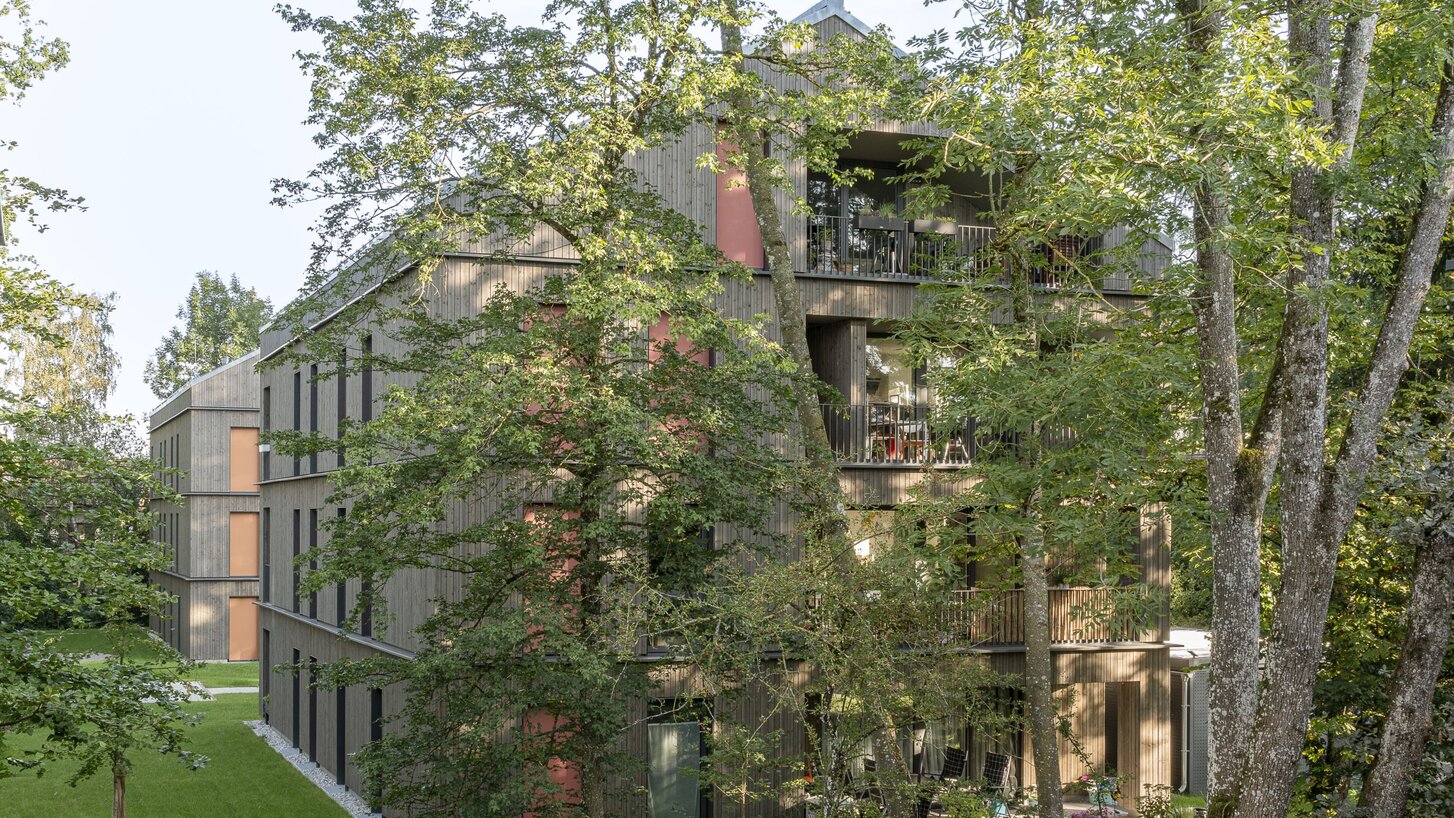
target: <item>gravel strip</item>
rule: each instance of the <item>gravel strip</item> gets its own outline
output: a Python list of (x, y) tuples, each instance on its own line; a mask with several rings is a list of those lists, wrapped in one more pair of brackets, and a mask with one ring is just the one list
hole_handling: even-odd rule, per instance
[(336, 781), (333, 775), (319, 765), (311, 761), (303, 751), (292, 746), (285, 736), (261, 720), (243, 722), (257, 735), (265, 740), (270, 747), (290, 763), (344, 809), (351, 818), (372, 818), (381, 814), (370, 811), (365, 800)]

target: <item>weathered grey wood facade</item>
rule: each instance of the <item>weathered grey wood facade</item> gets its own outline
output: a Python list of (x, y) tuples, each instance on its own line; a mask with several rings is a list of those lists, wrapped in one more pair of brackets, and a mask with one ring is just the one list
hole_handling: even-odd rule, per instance
[[(380, 714), (399, 708), (399, 690), (309, 690), (308, 679), (273, 670), (291, 663), (365, 657), (380, 652), (407, 657), (420, 647), (414, 631), (430, 613), (431, 600), (459, 593), (456, 575), (417, 569), (394, 578), (384, 590), (391, 621), (387, 633), (352, 633), (340, 627), (360, 591), (356, 582), (312, 596), (295, 592), (294, 559), (327, 536), (322, 522), (347, 510), (327, 503), (330, 471), (337, 466), (336, 454), (324, 453), (312, 459), (265, 455), (261, 485), (261, 712), (269, 722), (353, 790), (364, 785), (348, 757), (367, 741)], [(1123, 777), (1127, 794), (1170, 782), (1168, 623), (1164, 615), (1154, 627), (1127, 641), (1061, 643), (1055, 646), (1056, 685), (1076, 691), (1072, 725), (1097, 762), (1114, 764)], [(852, 404), (866, 404), (863, 351), (869, 335), (888, 331), (911, 314), (919, 297), (920, 276), (812, 271), (808, 217), (789, 216), (785, 225), (800, 280), (816, 370)], [(523, 292), (575, 263), (570, 246), (543, 226), (527, 241), (510, 245), (511, 262), (488, 257), (502, 249), (490, 236), (465, 242), (433, 271), (426, 308), (442, 318), (472, 316), (499, 284)], [(337, 357), (312, 364), (260, 367), (263, 427), (336, 434), (339, 416), (359, 420), (366, 387), (357, 372), (339, 383), (333, 369)], [(634, 158), (641, 180), (701, 226), (705, 239), (718, 244), (720, 184), (697, 160), (717, 149), (715, 132), (700, 125), (679, 142)], [(926, 462), (845, 463), (839, 477), (850, 502), (864, 506), (890, 506), (906, 501), (936, 465)], [(1149, 500), (1134, 549), (1146, 584), (1169, 591), (1169, 524)], [(734, 317), (777, 316), (765, 272), (744, 283), (729, 283), (720, 300), (721, 311)], [(898, 137), (933, 133), (920, 124), (878, 123), (854, 147), (855, 158), (899, 159)], [(769, 712), (749, 694), (723, 704), (744, 720), (775, 719), (784, 736), (784, 754), (802, 750), (803, 728)], [(367, 346), (381, 355), (401, 352), (392, 327), (378, 323), (361, 329), (343, 351), (351, 360)], [(1023, 646), (965, 649), (988, 666), (1012, 675), (1024, 672)], [(645, 814), (645, 771), (635, 781), (621, 782), (614, 807), (624, 814)], [(263, 362), (304, 345), (281, 327), (263, 332), (260, 354)], [(1105, 303), (1118, 309), (1139, 305), (1128, 278), (1103, 281)], [(983, 224), (972, 203), (980, 192), (969, 188), (946, 215), (963, 226)], [(716, 806), (717, 818), (781, 815), (787, 804), (754, 803), (744, 813), (729, 803)], [(658, 696), (672, 699), (691, 689), (691, 667), (681, 666), (668, 673)], [(410, 387), (410, 378), (375, 372), (367, 389), (377, 402), (390, 386)], [(635, 754), (646, 756), (645, 700), (637, 724), (623, 740)], [(1022, 784), (1035, 780), (1024, 736), (1017, 737), (1016, 770)], [(413, 272), (395, 274), (382, 292), (419, 293)], [(815, 23), (826, 35), (855, 30), (846, 19), (831, 13)], [(1083, 772), (1069, 748), (1062, 749), (1062, 774), (1071, 779)], [(788, 167), (796, 195), (805, 195), (808, 179), (804, 166)], [(1105, 247), (1125, 240), (1126, 231), (1101, 237)], [(1170, 252), (1150, 242), (1143, 250), (1160, 258)], [(781, 193), (780, 204), (791, 213), (790, 194)], [(784, 529), (792, 523), (783, 512), (778, 519)]]
[(168, 570), (154, 574), (152, 580), (177, 598), (165, 616), (153, 616), (149, 626), (185, 655), (202, 660), (248, 660), (257, 659), (258, 533), (258, 414), (257, 353), (250, 353), (186, 384), (154, 410), (149, 417), (151, 452), (164, 481), (178, 492), (181, 502), (156, 501), (150, 506), (157, 515), (156, 539), (169, 545), (173, 563)]

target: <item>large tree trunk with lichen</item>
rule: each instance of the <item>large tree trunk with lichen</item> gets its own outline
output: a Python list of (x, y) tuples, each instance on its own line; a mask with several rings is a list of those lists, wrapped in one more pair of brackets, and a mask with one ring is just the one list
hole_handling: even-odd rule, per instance
[[(1317, 670), (1322, 658), (1325, 626), (1338, 551), (1351, 523), (1374, 460), (1382, 427), (1408, 363), (1407, 353), (1428, 291), (1454, 194), (1454, 58), (1446, 61), (1432, 129), (1437, 147), (1432, 158), (1439, 172), (1428, 181), (1397, 268), (1397, 278), (1358, 398), (1332, 467), (1325, 466), (1323, 442), (1298, 438), (1293, 459), (1283, 478), (1284, 564), (1268, 653), (1268, 669), (1249, 754), (1263, 766), (1244, 774), (1237, 807), (1237, 818), (1283, 818), (1289, 808), (1312, 703)], [(1299, 305), (1301, 326), (1312, 329), (1313, 340), (1325, 348), (1319, 355), (1294, 331), (1288, 360), (1284, 456), (1295, 448), (1293, 424), (1315, 425), (1319, 418), (1309, 416), (1301, 401), (1312, 396), (1326, 397), (1326, 306)], [(1326, 196), (1326, 182), (1318, 183), (1316, 195)], [(1321, 388), (1306, 382), (1318, 378), (1325, 382)], [(1295, 298), (1290, 297), (1289, 318), (1293, 317)]]
[(1435, 684), (1441, 671), (1451, 635), (1451, 618), (1454, 614), (1454, 534), (1440, 530), (1426, 537), (1418, 549), (1408, 613), (1407, 629), (1393, 682), (1377, 758), (1359, 799), (1368, 818), (1400, 818), (1406, 811), (1410, 777), (1423, 755), (1431, 723)]
[[(1305, 114), (1311, 127), (1325, 129), (1338, 152), (1333, 166), (1296, 168), (1291, 185), (1292, 238), (1306, 250), (1289, 270), (1284, 326), (1256, 426), (1245, 439), (1242, 431), (1234, 281), (1227, 241), (1229, 207), (1223, 192), (1227, 169), (1218, 163), (1193, 189), (1198, 275), (1194, 301), (1199, 335), (1214, 563), (1214, 639), (1218, 647), (1213, 664), (1211, 813), (1219, 818), (1282, 818), (1289, 806), (1312, 699), (1337, 556), (1373, 459), (1380, 429), (1407, 364), (1406, 353), (1427, 290), (1454, 183), (1454, 108), (1447, 65), (1434, 122), (1438, 174), (1427, 186), (1398, 266), (1397, 282), (1341, 448), (1330, 467), (1327, 458), (1328, 316), (1321, 294), (1329, 278), (1338, 188), (1335, 176), (1353, 157), (1376, 19), (1373, 15), (1348, 19), (1335, 85), (1329, 13), (1322, 5), (1294, 0), (1289, 3), (1289, 48), (1298, 73), (1312, 84), (1313, 104)], [(1258, 679), (1258, 549), (1267, 490), (1281, 456), (1284, 560), (1264, 678)], [(1200, 61), (1213, 59), (1222, 33), (1219, 11), (1196, 0), (1181, 0), (1189, 52)], [(1193, 140), (1210, 143), (1219, 136), (1196, 131)]]

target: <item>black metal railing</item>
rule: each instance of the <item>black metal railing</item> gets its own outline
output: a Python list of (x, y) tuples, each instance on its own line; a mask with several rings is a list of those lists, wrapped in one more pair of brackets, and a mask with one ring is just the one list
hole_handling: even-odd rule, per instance
[(823, 404), (822, 409), (828, 438), (840, 462), (852, 464), (928, 464), (954, 466), (968, 465), (982, 445), (989, 443), (973, 417), (947, 428), (936, 420), (932, 407), (871, 403), (867, 404)]
[[(869, 215), (846, 217), (813, 214), (807, 217), (807, 272), (873, 278), (927, 279), (988, 272), (995, 262), (988, 249), (996, 230), (992, 227), (926, 220), (907, 220)], [(1029, 260), (1031, 284), (1040, 289), (1076, 288), (1089, 285), (1112, 291), (1131, 291), (1137, 278), (1159, 278), (1170, 259), (1139, 252), (1127, 260), (1103, 249), (1104, 237), (1063, 236), (1050, 241)]]

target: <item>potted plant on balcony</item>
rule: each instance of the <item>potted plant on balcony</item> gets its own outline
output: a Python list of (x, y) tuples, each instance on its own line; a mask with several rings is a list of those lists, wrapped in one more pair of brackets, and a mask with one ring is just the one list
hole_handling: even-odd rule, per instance
[(902, 231), (905, 227), (905, 221), (902, 215), (894, 205), (882, 205), (872, 210), (857, 214), (855, 218), (855, 227), (862, 230)]

